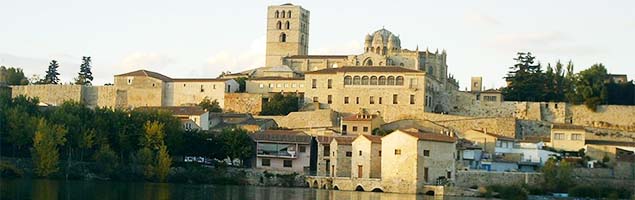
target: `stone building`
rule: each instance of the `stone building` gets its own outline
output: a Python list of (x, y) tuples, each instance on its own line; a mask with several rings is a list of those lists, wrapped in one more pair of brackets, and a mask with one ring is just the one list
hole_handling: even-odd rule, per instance
[(165, 111), (170, 113), (181, 121), (184, 130), (209, 130), (210, 126), (210, 113), (197, 106), (171, 106), (167, 107), (138, 107), (137, 110), (156, 110)]
[(316, 136), (317, 146), (317, 171), (316, 175), (319, 176), (332, 176), (330, 172), (331, 172), (331, 164), (330, 160), (331, 156), (330, 157), (331, 153), (330, 145), (333, 140), (333, 137), (329, 136)]
[(382, 141), (380, 136), (362, 134), (355, 138), (352, 143), (352, 150), (353, 154), (351, 168), (352, 166), (351, 175), (352, 178), (381, 178), (381, 155), (382, 151), (381, 146)]
[(474, 143), (474, 145), (483, 148), (484, 152), (491, 156), (496, 155), (497, 149), (499, 153), (505, 153), (509, 149), (513, 148), (514, 143), (515, 139), (513, 138), (488, 132), (487, 129), (482, 130), (476, 130), (472, 129), (464, 132), (463, 134), (464, 139), (468, 140)]
[(584, 127), (570, 124), (553, 124), (551, 128), (551, 147), (560, 150), (576, 152), (585, 147), (585, 135), (588, 133)]
[(266, 62), (267, 67), (282, 65), (283, 57), (298, 55), (308, 55), (309, 27), (310, 12), (299, 6), (287, 3), (277, 6), (269, 6), (267, 11)]
[(342, 135), (350, 134), (359, 135), (365, 134), (366, 135), (372, 135), (373, 130), (380, 127), (383, 123), (383, 119), (379, 115), (375, 114), (369, 114), (365, 112), (361, 112), (356, 114), (350, 115), (341, 119), (341, 131)]
[(246, 92), (251, 93), (262, 94), (263, 98), (267, 98), (277, 93), (295, 93), (299, 95), (303, 99), (305, 91), (305, 82), (304, 78), (288, 77), (256, 77), (249, 79), (246, 83)]
[(239, 88), (238, 83), (232, 79), (188, 79), (190, 78), (179, 79), (171, 78), (155, 72), (144, 70), (138, 70), (132, 72), (116, 75), (115, 76), (114, 86), (120, 91), (125, 92), (125, 99), (127, 107), (150, 106), (171, 106), (194, 105), (198, 104), (204, 99), (217, 100), (223, 108), (225, 93), (235, 93)]
[(351, 177), (351, 169), (352, 147), (352, 142), (355, 137), (344, 136), (339, 137), (334, 137), (330, 145), (331, 155), (330, 153), (331, 170), (330, 168), (331, 173), (331, 177)]
[(285, 171), (301, 173), (310, 173), (315, 166), (312, 166), (311, 158), (312, 156), (312, 145), (314, 145), (312, 137), (300, 131), (278, 130), (267, 130), (262, 132), (250, 134), (250, 137), (256, 142), (256, 156), (254, 166), (259, 169), (264, 169), (272, 171)]
[(385, 190), (400, 193), (423, 193), (425, 184), (434, 184), (445, 179), (453, 179), (455, 172), (456, 144), (456, 138), (441, 134), (427, 133), (421, 133), (416, 130), (397, 130), (383, 137), (381, 147), (382, 151), (381, 162), (381, 180)]

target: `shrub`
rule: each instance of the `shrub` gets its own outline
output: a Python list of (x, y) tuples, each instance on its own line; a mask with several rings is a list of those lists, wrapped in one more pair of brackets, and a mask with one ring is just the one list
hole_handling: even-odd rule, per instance
[(14, 178), (21, 177), (24, 175), (24, 171), (20, 169), (19, 169), (14, 165), (10, 163), (6, 162), (0, 162), (0, 177), (3, 178)]
[(631, 197), (631, 192), (622, 188), (615, 188), (603, 186), (603, 187), (580, 186), (576, 186), (569, 189), (569, 194), (574, 197), (597, 198), (605, 198), (607, 197), (612, 198), (617, 197), (623, 199), (627, 199)]

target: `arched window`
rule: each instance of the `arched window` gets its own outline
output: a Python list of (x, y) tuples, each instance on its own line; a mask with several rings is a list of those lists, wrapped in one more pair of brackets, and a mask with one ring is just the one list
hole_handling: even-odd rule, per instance
[(377, 77), (375, 76), (371, 76), (370, 79), (370, 85), (377, 85), (378, 84), (377, 81)]
[(376, 47), (376, 49), (375, 53), (380, 54), (381, 54), (380, 51), (380, 47)]
[(372, 60), (370, 59), (368, 59), (365, 64), (367, 66), (372, 66), (373, 64)]
[(360, 85), (360, 79), (362, 79), (358, 76), (354, 76), (353, 79), (353, 85)]
[(305, 43), (304, 35), (301, 35), (301, 45), (304, 45)]
[(404, 67), (404, 64), (402, 63), (398, 64), (402, 67)]
[(379, 66), (383, 66), (383, 62), (380, 61)]
[(275, 14), (275, 18), (279, 18), (280, 13), (278, 12), (280, 11), (276, 11)]
[(356, 66), (359, 66), (360, 64), (360, 62), (358, 61), (356, 61)]
[(286, 34), (285, 33), (281, 33), (280, 38), (280, 42), (286, 42)]
[(285, 18), (285, 11), (282, 11), (281, 13), (281, 17), (284, 18)]
[(378, 85), (386, 85), (386, 77), (384, 76), (380, 76), (378, 80)]
[(344, 85), (351, 85), (352, 83), (352, 77), (350, 76), (345, 76), (344, 79)]
[(290, 25), (289, 21), (286, 21), (285, 26), (286, 29), (290, 29)]
[(402, 76), (397, 76), (396, 79), (396, 85), (404, 85), (404, 77)]
[(367, 76), (363, 76), (361, 81), (361, 85), (369, 85), (369, 77)]
[(291, 11), (287, 11), (287, 17), (290, 18), (291, 18)]
[(387, 83), (387, 85), (395, 85), (395, 77), (393, 76), (388, 76)]
[(278, 30), (282, 29), (282, 24), (279, 20), (277, 23), (277, 28)]

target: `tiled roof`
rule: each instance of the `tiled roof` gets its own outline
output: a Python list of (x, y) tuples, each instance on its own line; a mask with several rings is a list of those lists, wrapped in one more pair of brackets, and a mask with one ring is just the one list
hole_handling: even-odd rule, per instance
[(171, 78), (156, 72), (145, 70), (141, 69), (143, 70), (139, 70), (122, 74), (116, 75), (114, 76), (143, 76), (155, 78), (160, 80), (168, 82), (172, 80)]
[(311, 142), (312, 137), (300, 131), (284, 130), (267, 130), (257, 133), (250, 134), (250, 136), (253, 140), (262, 142), (265, 141), (282, 142), (305, 143), (307, 144)]
[(375, 135), (369, 135), (363, 134), (357, 137), (363, 137), (367, 139), (373, 143), (377, 143), (381, 144), (381, 138), (383, 137)]
[(494, 133), (481, 131), (481, 130), (472, 129), (472, 131), (479, 132), (490, 136), (495, 137), (498, 139), (507, 140), (513, 140), (511, 141), (515, 140), (515, 138), (506, 136), (500, 135)]
[(286, 58), (295, 59), (346, 59), (349, 57), (346, 55), (293, 55)]
[(145, 70), (141, 69), (143, 70), (139, 70), (122, 74), (116, 75), (115, 76), (115, 77), (120, 76), (142, 76), (155, 78), (161, 80), (165, 82), (223, 82), (229, 80), (229, 79), (206, 78), (171, 78), (162, 74), (156, 72)]
[(304, 80), (304, 78), (292, 77), (258, 77), (256, 78), (251, 78), (248, 80), (256, 80), (254, 81), (263, 80)]
[(585, 144), (603, 145), (618, 146), (635, 147), (635, 142), (621, 141), (615, 141), (597, 140), (587, 140), (589, 139), (585, 140)]
[(345, 121), (369, 121), (373, 120), (373, 119), (378, 117), (378, 115), (374, 114), (370, 115), (366, 114), (354, 114), (343, 118), (342, 120)]
[(355, 138), (356, 137), (346, 136), (340, 136), (338, 137), (334, 137), (333, 139), (337, 141), (338, 145), (348, 145), (352, 144), (352, 142)]
[(408, 134), (419, 139), (419, 140), (432, 141), (442, 142), (453, 143), (457, 140), (456, 138), (445, 135), (432, 133), (423, 133), (408, 131), (402, 130), (398, 130), (404, 133)]
[(571, 124), (565, 124), (555, 123), (552, 125), (552, 129), (572, 129), (581, 130), (585, 130), (584, 126), (575, 125)]
[(330, 144), (332, 141), (334, 137), (330, 136), (316, 136), (316, 138), (318, 142), (318, 143), (325, 144)]
[(189, 115), (187, 116), (196, 115), (201, 115), (207, 112), (201, 108), (196, 106), (168, 106), (164, 107), (139, 107), (136, 109), (143, 110), (164, 110), (170, 112), (174, 115)]
[(423, 71), (408, 69), (403, 67), (391, 66), (343, 66), (345, 67), (334, 68), (330, 68), (314, 71), (304, 73), (307, 74), (334, 74), (340, 72), (384, 72), (407, 73), (424, 73)]

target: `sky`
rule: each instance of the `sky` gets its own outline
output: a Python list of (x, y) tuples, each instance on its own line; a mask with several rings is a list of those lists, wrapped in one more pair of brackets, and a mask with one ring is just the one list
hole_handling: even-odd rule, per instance
[(627, 74), (631, 80), (635, 77), (632, 61), (635, 45), (635, 1), (540, 0), (528, 1), (495, 0), (433, 1), (384, 1), (365, 0), (361, 1), (291, 1), (235, 0), (227, 1), (205, 0), (107, 0), (0, 0), (0, 65), (23, 68), (27, 76), (38, 75), (43, 77), (49, 62), (54, 59), (60, 62), (60, 77), (63, 82), (70, 82), (77, 74), (83, 56), (91, 56), (95, 85), (113, 83), (113, 75), (141, 69), (155, 71), (174, 78), (191, 77), (216, 77), (223, 71), (237, 72), (263, 66), (265, 58), (266, 11), (268, 5), (277, 5), (289, 2), (310, 10), (309, 54), (362, 54), (364, 36), (384, 27), (400, 37), (403, 48), (436, 51), (446, 49), (449, 69), (464, 89), (472, 76), (483, 76), (485, 88), (501, 87), (505, 84), (503, 78), (511, 65), (517, 51), (531, 51), (543, 65), (561, 60), (566, 62), (573, 61), (577, 72), (596, 63), (603, 63), (610, 73)]

